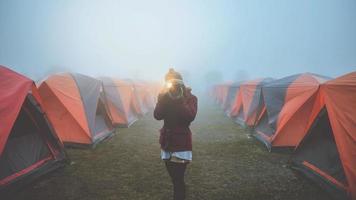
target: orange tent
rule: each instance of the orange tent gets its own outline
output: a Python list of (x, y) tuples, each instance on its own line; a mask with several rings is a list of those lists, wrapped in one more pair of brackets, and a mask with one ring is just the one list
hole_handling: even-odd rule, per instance
[(222, 92), (222, 86), (220, 83), (219, 85), (215, 85), (213, 90), (213, 94), (215, 99), (214, 99), (217, 104), (221, 105), (222, 101), (222, 95), (223, 97)]
[(54, 127), (60, 139), (67, 145), (81, 146), (84, 145), (94, 146), (99, 142), (108, 137), (113, 133), (113, 129), (107, 111), (106, 113), (105, 105), (100, 97), (100, 90), (102, 90), (102, 82), (96, 79), (80, 74), (73, 74), (66, 73), (62, 74), (56, 74), (51, 76), (39, 85), (40, 94), (43, 100), (43, 104), (47, 112), (48, 116)]
[(254, 126), (259, 117), (264, 110), (265, 107), (262, 95), (262, 86), (273, 80), (269, 78), (264, 78), (262, 79), (258, 79), (244, 82), (240, 84), (239, 89), (236, 94), (234, 102), (231, 104), (233, 105), (230, 114), (231, 117), (235, 117), (237, 122), (242, 125)]
[(263, 111), (264, 111), (265, 107), (262, 94), (262, 90), (261, 88), (268, 83), (272, 81), (273, 80), (269, 78), (265, 78), (263, 79), (258, 79), (250, 81), (244, 82), (246, 83), (241, 84), (241, 88), (242, 102), (244, 113), (244, 122), (249, 126), (254, 126), (259, 117)]
[(225, 112), (229, 117), (230, 115), (231, 110), (233, 107), (235, 102), (234, 101), (240, 89), (240, 86), (241, 82), (236, 82), (229, 84), (227, 87), (227, 91), (223, 106), (223, 108)]
[(338, 199), (344, 199), (348, 196), (352, 199), (356, 199), (356, 107), (356, 72), (353, 72), (322, 84), (320, 91), (319, 100), (315, 103), (319, 105), (312, 112), (317, 113), (318, 117), (312, 120), (312, 124), (308, 130), (308, 134), (297, 148), (292, 160), (293, 168), (302, 172), (332, 193)]
[(228, 96), (229, 86), (232, 84), (229, 82), (227, 83), (219, 84), (214, 87), (214, 93), (216, 97), (216, 101), (219, 105), (223, 107), (224, 106)]
[(320, 107), (316, 102), (320, 85), (321, 84), (328, 80), (329, 78), (314, 74), (306, 73), (290, 76), (270, 82), (262, 87), (263, 100), (266, 108), (262, 116), (256, 124), (255, 129), (255, 134), (256, 138), (263, 142), (270, 149), (273, 147), (296, 147), (304, 137), (310, 125), (310, 121), (318, 114), (311, 111), (317, 106)]
[(147, 88), (143, 82), (128, 80), (132, 85), (134, 89), (134, 95), (135, 97), (134, 102), (134, 106), (135, 112), (139, 114), (140, 115), (144, 115), (149, 112), (148, 111), (154, 107), (154, 103), (153, 96), (150, 95)]
[(156, 101), (157, 103), (157, 98), (163, 87), (163, 85), (158, 82), (148, 82), (147, 85), (148, 83), (148, 88), (149, 94), (151, 94), (153, 101), (153, 106), (154, 108)]
[(154, 91), (158, 88), (154, 88), (150, 82), (144, 81), (140, 81), (140, 84), (143, 86), (141, 92), (141, 98), (143, 102), (143, 103), (148, 110), (152, 110), (154, 108), (155, 104), (155, 100), (158, 93), (156, 95), (156, 91)]
[(103, 98), (108, 109), (112, 124), (118, 126), (128, 127), (132, 124), (138, 119), (138, 115), (134, 107), (135, 97), (134, 88), (131, 83), (126, 81), (107, 77), (100, 78), (103, 82), (103, 92), (104, 98)]

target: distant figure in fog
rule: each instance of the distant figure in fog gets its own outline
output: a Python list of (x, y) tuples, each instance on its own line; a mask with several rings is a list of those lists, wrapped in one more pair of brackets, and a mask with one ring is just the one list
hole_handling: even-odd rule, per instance
[(159, 141), (161, 146), (161, 159), (165, 161), (166, 168), (172, 180), (174, 191), (173, 200), (185, 200), (185, 187), (184, 176), (187, 164), (192, 161), (192, 135), (189, 127), (191, 123), (195, 118), (197, 111), (197, 97), (191, 93), (191, 88), (185, 87), (182, 76), (177, 72), (171, 68), (165, 77), (166, 86), (158, 96), (158, 100), (154, 112), (155, 119), (160, 120), (164, 120), (164, 124), (160, 132), (160, 137)]

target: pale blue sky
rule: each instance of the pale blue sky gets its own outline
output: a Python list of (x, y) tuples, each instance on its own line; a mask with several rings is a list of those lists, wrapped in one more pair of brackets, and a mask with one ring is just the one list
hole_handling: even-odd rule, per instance
[(107, 75), (148, 79), (160, 79), (171, 64), (189, 75), (190, 81), (200, 79), (206, 71), (215, 69), (222, 72), (225, 79), (232, 79), (237, 76), (237, 72), (242, 71), (251, 78), (267, 76), (280, 77), (301, 72), (310, 72), (319, 73), (329, 76), (336, 76), (356, 70), (356, 0), (350, 0), (209, 0), (179, 0), (175, 1), (165, 0), (130, 0), (124, 1), (108, 0), (0, 0), (0, 64), (8, 66), (35, 79), (39, 79), (51, 71), (71, 70), (91, 75)]

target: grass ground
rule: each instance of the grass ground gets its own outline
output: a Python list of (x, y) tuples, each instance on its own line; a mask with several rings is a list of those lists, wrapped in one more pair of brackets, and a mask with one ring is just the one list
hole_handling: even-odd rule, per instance
[[(302, 177), (298, 177), (287, 167), (288, 155), (284, 154), (269, 153), (266, 148), (254, 139), (247, 136), (247, 131), (241, 128), (224, 115), (222, 111), (216, 106), (211, 104), (202, 104), (196, 120), (192, 125), (193, 137), (193, 161), (189, 166), (186, 174), (187, 192), (187, 199), (196, 200), (217, 200), (221, 199), (232, 200), (240, 199), (245, 200), (250, 199), (257, 200), (261, 199), (316, 200), (320, 199), (327, 200), (328, 196), (322, 191)], [(142, 200), (164, 200), (171, 199), (171, 184), (163, 163), (159, 157), (158, 133), (161, 123), (154, 120), (151, 113), (127, 129), (119, 129), (117, 135), (108, 141), (98, 145), (96, 149), (81, 150), (69, 148), (68, 153), (73, 163), (37, 181), (17, 194), (12, 198), (18, 200)]]

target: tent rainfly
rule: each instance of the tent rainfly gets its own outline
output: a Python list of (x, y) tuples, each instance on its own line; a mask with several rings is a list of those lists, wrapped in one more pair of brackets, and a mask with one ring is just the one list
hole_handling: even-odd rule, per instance
[(65, 155), (63, 145), (55, 134), (54, 130), (49, 122), (41, 104), (41, 100), (36, 87), (33, 81), (3, 66), (0, 66), (0, 152), (0, 191), (6, 193), (21, 186), (22, 185), (28, 183), (35, 178), (45, 174), (59, 167), (64, 165)]
[(316, 107), (313, 111), (318, 117), (313, 120), (307, 135), (296, 149), (292, 159), (292, 168), (301, 172), (327, 190), (338, 199), (356, 199), (356, 106), (356, 72), (353, 72), (322, 84), (319, 94), (319, 100), (317, 104), (321, 105)]
[(255, 127), (255, 134), (256, 138), (263, 142), (270, 150), (275, 147), (292, 148), (296, 147), (306, 134), (307, 129), (310, 125), (310, 120), (314, 119), (316, 114), (311, 112), (315, 106), (321, 106), (315, 103), (320, 85), (329, 79), (329, 78), (314, 74), (306, 73), (290, 76), (270, 82), (262, 87), (263, 100), (266, 108)]
[(79, 147), (86, 146), (90, 146), (94, 147), (99, 142), (112, 135), (114, 130), (111, 123), (106, 107), (102, 98), (100, 98), (100, 93), (102, 89), (102, 81), (80, 74), (62, 73), (64, 74), (56, 74), (49, 77), (39, 85), (39, 92), (43, 100), (43, 104), (47, 112), (48, 116), (61, 140), (66, 145)]

